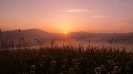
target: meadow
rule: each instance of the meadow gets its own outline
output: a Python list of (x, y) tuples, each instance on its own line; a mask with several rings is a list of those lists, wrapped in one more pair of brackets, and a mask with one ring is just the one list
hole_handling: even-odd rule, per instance
[(117, 43), (116, 46), (92, 45), (91, 42), (88, 42), (88, 44), (83, 43), (78, 39), (77, 38), (78, 43), (72, 45), (70, 41), (68, 44), (66, 44), (62, 42), (62, 46), (56, 44), (56, 40), (52, 40), (50, 43), (50, 45), (43, 45), (44, 40), (39, 38), (35, 39), (36, 43), (38, 46), (37, 48), (32, 48), (31, 43), (32, 42), (25, 41), (23, 37), (21, 38), (19, 35), (19, 40), (17, 44), (16, 44), (12, 41), (3, 40), (1, 34), (1, 39), (0, 58), (0, 74), (133, 74), (133, 52), (131, 51), (127, 51), (127, 48), (125, 47), (119, 47)]

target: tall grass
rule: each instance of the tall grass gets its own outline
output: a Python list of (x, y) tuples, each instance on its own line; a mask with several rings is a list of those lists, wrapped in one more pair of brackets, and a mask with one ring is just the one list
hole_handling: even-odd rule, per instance
[[(46, 47), (39, 49), (33, 49), (23, 50), (19, 51), (19, 50), (0, 51), (0, 73), (5, 74), (20, 74), (24, 73), (35, 74), (57, 74), (61, 73), (66, 74), (81, 74), (79, 73), (86, 74), (86, 73), (93, 74), (97, 73), (105, 74), (109, 73), (114, 74), (132, 74), (133, 72), (133, 53), (131, 52), (126, 52), (124, 49), (120, 51), (121, 50), (114, 50), (114, 48), (108, 48), (102, 47), (104, 48), (92, 47), (88, 47), (87, 50), (81, 51), (80, 51), (81, 49), (80, 48), (76, 48), (76, 49), (70, 46), (66, 46), (62, 47), (54, 46), (56, 47)], [(114, 68), (117, 67), (116, 69)]]

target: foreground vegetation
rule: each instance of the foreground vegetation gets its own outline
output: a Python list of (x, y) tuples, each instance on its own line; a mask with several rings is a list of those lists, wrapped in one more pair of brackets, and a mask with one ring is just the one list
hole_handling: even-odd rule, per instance
[(79, 45), (78, 47), (74, 47), (70, 45), (65, 46), (61, 47), (55, 46), (49, 46), (38, 49), (24, 49), (8, 50), (0, 51), (0, 73), (3, 74), (132, 74), (133, 72), (133, 53), (131, 52), (126, 52), (124, 48), (122, 50), (116, 49), (118, 48), (108, 47), (108, 48), (103, 46), (101, 49), (101, 47), (97, 47), (91, 46), (88, 45), (87, 50), (83, 50), (83, 48)]

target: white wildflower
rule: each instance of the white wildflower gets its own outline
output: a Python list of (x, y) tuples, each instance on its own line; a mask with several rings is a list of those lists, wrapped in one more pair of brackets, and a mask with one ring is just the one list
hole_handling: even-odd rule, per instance
[(101, 68), (100, 67), (96, 67), (95, 70), (96, 74), (100, 74)]
[(65, 68), (67, 66), (63, 65), (62, 64), (62, 68)]
[(40, 64), (40, 68), (43, 68), (44, 67), (43, 64)]
[(64, 59), (63, 62), (67, 62), (67, 59)]
[(69, 68), (69, 72), (72, 72), (73, 70), (73, 68)]
[(115, 73), (120, 72), (120, 70), (119, 66), (115, 66), (113, 72)]
[(114, 64), (113, 60), (110, 60), (109, 59), (108, 64), (112, 64), (110, 65)]
[(56, 65), (56, 61), (52, 61), (51, 64), (52, 65)]
[(83, 57), (79, 57), (80, 61), (83, 61), (85, 59)]
[(33, 70), (37, 69), (36, 68), (35, 64), (34, 66), (33, 64), (30, 68)]

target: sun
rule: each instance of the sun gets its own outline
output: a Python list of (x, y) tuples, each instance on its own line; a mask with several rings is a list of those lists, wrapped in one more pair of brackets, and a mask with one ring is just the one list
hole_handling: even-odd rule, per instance
[(67, 34), (66, 30), (64, 33), (65, 34)]

